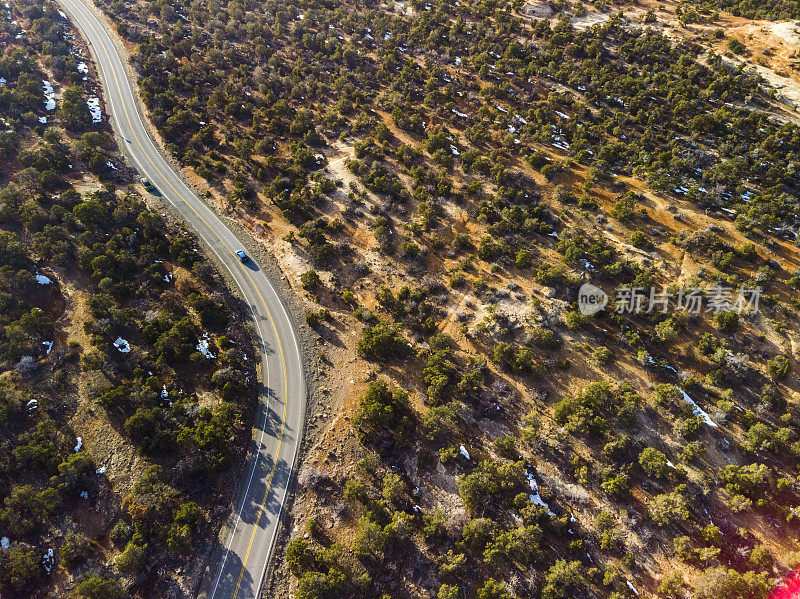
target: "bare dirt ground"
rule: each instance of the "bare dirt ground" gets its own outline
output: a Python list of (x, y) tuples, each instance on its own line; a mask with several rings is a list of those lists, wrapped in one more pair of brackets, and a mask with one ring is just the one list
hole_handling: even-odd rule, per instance
[[(731, 55), (727, 58), (735, 63), (745, 63), (777, 90), (779, 96), (795, 113), (800, 106), (800, 38), (798, 23), (790, 21), (780, 22), (753, 20), (735, 16), (722, 12), (716, 20), (706, 23), (693, 23), (685, 26), (681, 24), (675, 14), (676, 3), (647, 0), (641, 6), (655, 11), (660, 25), (670, 37), (691, 39), (702, 43), (721, 55), (729, 54), (727, 44), (730, 39), (735, 39), (743, 43), (749, 51), (746, 56)], [(716, 30), (722, 30), (726, 36), (719, 40), (713, 35)], [(639, 17), (639, 10), (625, 11), (626, 15)]]

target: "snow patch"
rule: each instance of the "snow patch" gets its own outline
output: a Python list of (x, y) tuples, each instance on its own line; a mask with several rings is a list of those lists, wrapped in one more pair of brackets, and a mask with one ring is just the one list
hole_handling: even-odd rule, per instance
[(49, 111), (53, 111), (56, 107), (55, 98), (55, 94), (54, 89), (51, 83), (47, 80), (43, 80), (43, 86), (45, 94), (45, 109)]
[(47, 574), (49, 574), (52, 570), (54, 563), (54, 552), (52, 548), (49, 548), (42, 558), (42, 564)]
[(0, 548), (4, 549), (8, 549), (10, 546), (10, 540), (9, 538), (4, 536), (5, 537), (0, 538)]
[(459, 449), (459, 453), (468, 460), (471, 460), (470, 455), (464, 445), (460, 445)]
[(707, 425), (714, 428), (718, 428), (718, 426), (702, 408), (700, 408), (684, 390), (680, 389), (682, 395), (685, 402), (690, 405), (695, 415), (701, 417)]
[(44, 275), (39, 274), (35, 274), (35, 278), (38, 284), (43, 285), (48, 285), (52, 283), (52, 280), (48, 277)]
[(553, 146), (563, 150), (566, 151), (570, 149), (570, 144), (565, 141), (560, 136), (556, 138), (556, 139), (552, 144)]
[(204, 333), (195, 348), (208, 359), (213, 359), (217, 357), (209, 350), (208, 333)]
[(77, 437), (76, 444), (74, 448), (74, 452), (77, 453), (81, 451), (83, 443), (82, 444), (82, 439), (79, 435), (79, 437)]
[(544, 502), (540, 495), (537, 482), (532, 474), (526, 470), (525, 475), (528, 480), (531, 491), (529, 498), (534, 504), (546, 508), (548, 515), (555, 516), (557, 515), (550, 509), (548, 504)]
[(48, 356), (51, 352), (54, 342), (52, 341), (45, 341), (41, 343), (48, 349), (46, 349), (46, 353)]
[(92, 123), (96, 124), (102, 122), (102, 114), (100, 106), (100, 100), (97, 96), (93, 96), (87, 100), (87, 105), (89, 109), (91, 115)]
[(129, 342), (121, 337), (119, 337), (112, 343), (121, 353), (130, 353), (131, 349)]

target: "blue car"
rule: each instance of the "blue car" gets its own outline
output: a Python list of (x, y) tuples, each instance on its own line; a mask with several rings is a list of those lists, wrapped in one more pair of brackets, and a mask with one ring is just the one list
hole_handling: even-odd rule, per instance
[(245, 251), (240, 249), (235, 252), (237, 256), (240, 260), (243, 263), (247, 263), (249, 260), (249, 258)]

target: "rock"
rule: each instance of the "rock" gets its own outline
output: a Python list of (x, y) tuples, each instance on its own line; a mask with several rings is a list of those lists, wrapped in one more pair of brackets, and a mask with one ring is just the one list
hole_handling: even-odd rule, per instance
[(549, 0), (531, 0), (523, 6), (521, 13), (528, 17), (544, 19), (554, 17), (555, 12)]

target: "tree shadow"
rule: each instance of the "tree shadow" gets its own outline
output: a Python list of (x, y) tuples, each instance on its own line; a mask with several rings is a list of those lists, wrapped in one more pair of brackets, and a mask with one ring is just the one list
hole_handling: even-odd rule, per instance
[[(213, 553), (216, 558), (213, 563), (221, 565), (216, 568), (212, 568), (208, 570), (205, 596), (202, 592), (198, 597), (206, 597), (210, 599), (220, 599), (233, 597), (238, 584), (240, 597), (255, 597), (254, 582), (248, 571), (243, 569), (243, 562), (239, 555), (226, 549), (222, 544), (217, 543)], [(241, 573), (241, 581), (238, 579)]]

